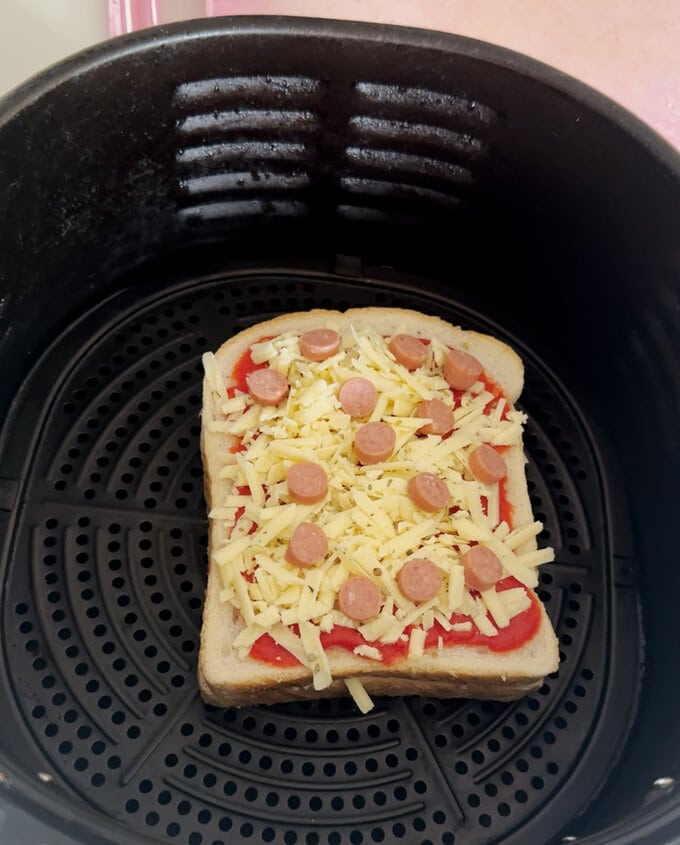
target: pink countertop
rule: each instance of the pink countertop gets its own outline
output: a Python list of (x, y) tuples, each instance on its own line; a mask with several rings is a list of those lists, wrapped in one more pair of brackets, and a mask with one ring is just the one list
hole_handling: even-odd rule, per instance
[[(207, 14), (277, 14), (362, 20), (430, 28), (470, 36), (505, 46), (543, 61), (589, 84), (634, 112), (680, 150), (680, 0), (416, 0), (253, 0), (205, 0)], [(162, 0), (158, 0), (158, 11), (162, 13)]]
[(38, 70), (80, 48), (114, 35), (159, 23), (219, 14), (268, 14), (334, 18), (408, 25), (471, 36), (510, 48), (543, 61), (591, 85), (638, 115), (680, 150), (680, 0), (86, 0), (5, 0), (0, 31), (0, 94)]

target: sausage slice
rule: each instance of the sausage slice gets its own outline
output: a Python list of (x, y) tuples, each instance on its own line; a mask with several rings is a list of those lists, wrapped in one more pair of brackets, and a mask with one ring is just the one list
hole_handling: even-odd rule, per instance
[(322, 560), (328, 552), (328, 540), (323, 530), (318, 526), (309, 522), (301, 522), (294, 530), (284, 556), (289, 563), (303, 567), (310, 567)]
[(491, 588), (501, 579), (503, 572), (501, 561), (492, 551), (485, 547), (477, 545), (469, 549), (461, 558), (461, 563), (464, 569), (466, 584), (472, 589), (483, 591)]
[(396, 435), (393, 429), (386, 423), (377, 421), (364, 424), (356, 431), (354, 446), (357, 459), (362, 465), (371, 465), (387, 460), (393, 453), (396, 442)]
[(470, 470), (475, 478), (477, 480), (484, 484), (492, 484), (498, 482), (507, 475), (507, 467), (504, 458), (492, 447), (487, 444), (482, 444), (475, 449), (470, 453), (468, 461)]
[(340, 336), (335, 330), (322, 328), (308, 331), (302, 334), (299, 341), (301, 354), (309, 360), (317, 362), (323, 361), (337, 353), (340, 347)]
[(415, 413), (415, 417), (432, 420), (419, 429), (417, 433), (426, 435), (430, 434), (443, 436), (453, 430), (454, 426), (454, 417), (453, 412), (441, 399), (431, 399), (433, 400), (424, 401), (419, 404)]
[(445, 482), (437, 476), (431, 473), (426, 472), (417, 474), (409, 479), (407, 483), (407, 492), (409, 497), (416, 506), (422, 510), (432, 513), (445, 507), (450, 502), (450, 496), (448, 488)]
[(447, 354), (443, 364), (443, 372), (444, 378), (452, 389), (461, 390), (466, 390), (470, 387), (477, 381), (483, 370), (482, 365), (476, 357), (462, 350), (452, 349)]
[(288, 394), (289, 385), (285, 377), (276, 370), (267, 367), (247, 374), (246, 383), (250, 396), (258, 403), (265, 406), (278, 406)]
[(342, 384), (338, 393), (338, 397), (342, 410), (353, 418), (359, 418), (368, 416), (374, 410), (378, 396), (376, 388), (368, 379), (361, 377), (352, 377)]
[(350, 618), (359, 622), (365, 621), (376, 615), (380, 610), (382, 603), (382, 594), (378, 586), (370, 578), (363, 576), (351, 576), (344, 582), (338, 594), (338, 603), (341, 611)]
[(442, 576), (440, 569), (431, 561), (425, 558), (413, 558), (405, 563), (397, 575), (397, 582), (400, 590), (407, 599), (417, 604), (427, 601), (435, 597), (441, 588)]
[(297, 503), (307, 505), (316, 504), (324, 499), (328, 491), (328, 481), (325, 471), (318, 463), (304, 461), (292, 465), (287, 474), (287, 482), (290, 498)]
[(410, 371), (414, 370), (419, 367), (425, 362), (427, 354), (427, 348), (425, 344), (416, 337), (405, 334), (398, 334), (393, 337), (388, 346), (397, 361)]

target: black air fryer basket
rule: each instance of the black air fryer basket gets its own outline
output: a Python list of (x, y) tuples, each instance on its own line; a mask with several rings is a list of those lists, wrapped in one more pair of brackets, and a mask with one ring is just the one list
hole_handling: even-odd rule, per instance
[[(648, 129), (594, 91), (535, 62), (484, 43), (424, 31), (308, 20), (244, 18), (156, 29), (92, 49), (36, 78), (0, 103), (0, 418), (1, 620), (0, 697), (0, 798), (3, 808), (54, 831), (25, 841), (228, 843), (343, 845), (366, 843), (668, 843), (680, 836), (679, 556), (680, 400), (680, 159)], [(201, 354), (252, 323), (294, 309), (404, 305), (496, 336), (511, 344), (525, 360), (528, 472), (532, 504), (557, 561), (542, 569), (540, 592), (558, 632), (562, 666), (536, 693), (512, 704), (412, 698), (380, 699), (366, 717), (347, 699), (238, 710), (206, 707), (198, 695), (195, 671), (206, 567), (206, 526), (198, 445)]]

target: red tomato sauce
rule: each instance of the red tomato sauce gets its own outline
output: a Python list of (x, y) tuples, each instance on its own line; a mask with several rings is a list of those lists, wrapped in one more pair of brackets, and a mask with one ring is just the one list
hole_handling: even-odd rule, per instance
[[(473, 623), (470, 631), (447, 631), (436, 621), (426, 635), (425, 648), (436, 648), (440, 636), (444, 646), (484, 646), (497, 653), (508, 652), (519, 648), (534, 637), (540, 626), (540, 612), (537, 599), (531, 590), (526, 590), (532, 602), (529, 608), (511, 619), (507, 627), (499, 628), (492, 622), (499, 633), (495, 636), (487, 636), (479, 632)], [(407, 657), (409, 646), (408, 641), (391, 644), (384, 644), (377, 641), (368, 643), (357, 630), (343, 626), (336, 626), (329, 632), (321, 632), (320, 639), (324, 650), (335, 647), (352, 652), (358, 645), (370, 645), (381, 653), (381, 663), (391, 665)], [(263, 634), (251, 647), (250, 656), (258, 661), (272, 665), (287, 667), (299, 665), (299, 661), (268, 634)], [(523, 586), (514, 577), (507, 577), (496, 584), (497, 592)], [(449, 620), (453, 624), (470, 621), (469, 617), (454, 613)], [(413, 626), (408, 626), (404, 633), (409, 637)]]
[(513, 526), (514, 508), (507, 496), (506, 482), (506, 478), (504, 478), (499, 481), (499, 522), (505, 522), (512, 531)]
[(486, 391), (492, 394), (496, 400), (505, 397), (503, 392), (499, 385), (484, 372), (483, 371), (479, 378), (479, 379), (484, 385)]
[[(246, 351), (236, 363), (230, 377), (235, 384), (227, 389), (227, 396), (232, 399), (237, 390), (244, 393), (248, 392), (246, 380), (247, 375), (257, 370), (265, 368), (268, 366), (267, 362), (256, 364), (251, 357), (251, 350), (249, 347)], [(262, 337), (257, 342), (263, 342), (272, 338), (270, 337)]]

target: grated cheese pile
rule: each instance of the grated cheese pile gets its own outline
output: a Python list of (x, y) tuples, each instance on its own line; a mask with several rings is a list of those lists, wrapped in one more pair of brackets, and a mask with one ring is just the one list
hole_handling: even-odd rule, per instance
[[(250, 347), (254, 363), (267, 363), (286, 377), (291, 387), (286, 401), (277, 407), (262, 407), (242, 392), (227, 400), (224, 381), (212, 352), (203, 356), (204, 367), (219, 418), (207, 428), (229, 438), (242, 437), (245, 451), (229, 456), (219, 475), (235, 488), (249, 486), (250, 495), (229, 494), (213, 508), (208, 517), (233, 523), (239, 508), (244, 509), (226, 544), (212, 553), (221, 576), (221, 600), (238, 608), (245, 623), (234, 644), (243, 659), (255, 641), (266, 632), (313, 672), (314, 689), (322, 690), (332, 682), (328, 659), (320, 643), (320, 633), (341, 624), (359, 630), (368, 643), (354, 650), (363, 658), (380, 660), (380, 653), (369, 642), (393, 643), (406, 638), (405, 630), (414, 624), (409, 641), (409, 657), (422, 656), (426, 633), (436, 620), (448, 631), (453, 611), (471, 618), (457, 625), (493, 636), (511, 620), (531, 604), (522, 588), (473, 596), (465, 584), (460, 558), (473, 541), (488, 547), (501, 559), (505, 575), (512, 575), (528, 587), (537, 586), (536, 566), (554, 559), (551, 548), (519, 554), (515, 551), (543, 529), (539, 521), (511, 529), (505, 522), (500, 523), (498, 485), (485, 486), (474, 479), (468, 469), (468, 454), (481, 443), (502, 446), (520, 445), (525, 415), (507, 407), (504, 399), (495, 400), (480, 380), (464, 393), (454, 413), (455, 429), (449, 437), (415, 435), (425, 420), (412, 417), (419, 402), (437, 397), (453, 408), (453, 394), (440, 373), (447, 347), (433, 337), (425, 366), (412, 373), (396, 362), (385, 341), (376, 331), (351, 329), (343, 334), (339, 353), (318, 364), (301, 356), (297, 334), (289, 332)], [(348, 618), (336, 606), (337, 592), (350, 574), (371, 577), (386, 597), (381, 612), (363, 625)], [(396, 574), (407, 559), (417, 553), (435, 563), (443, 573), (440, 595), (418, 606), (407, 600), (397, 587)], [(324, 468), (329, 481), (329, 496), (318, 505), (304, 506), (290, 502), (285, 478), (292, 463), (313, 460)], [(305, 520), (321, 526), (329, 541), (329, 553), (320, 565), (306, 569), (289, 564), (283, 557), (294, 528)], [(358, 465), (352, 447), (358, 426), (379, 419), (396, 431), (396, 448), (390, 460), (371, 466)], [(419, 472), (432, 472), (447, 482), (455, 512), (424, 513), (413, 504), (406, 491), (407, 479)], [(369, 419), (354, 420), (342, 411), (336, 394), (342, 382), (358, 374), (370, 380), (378, 390), (378, 403)], [(299, 637), (290, 627), (299, 625)]]

